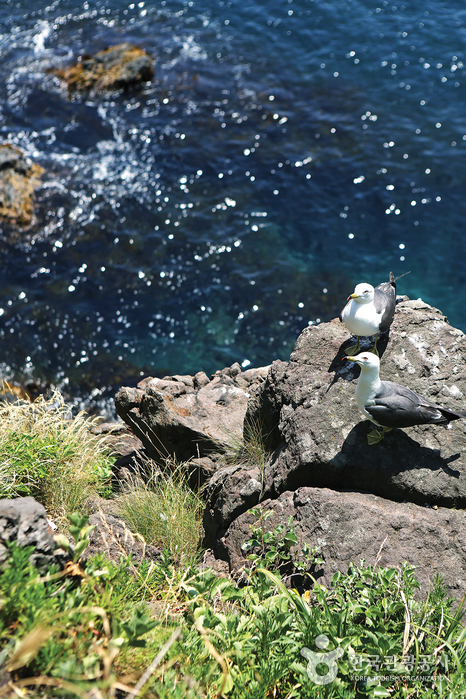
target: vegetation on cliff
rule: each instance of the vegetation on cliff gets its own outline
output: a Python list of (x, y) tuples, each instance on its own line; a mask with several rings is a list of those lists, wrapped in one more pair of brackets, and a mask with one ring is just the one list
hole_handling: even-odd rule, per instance
[[(114, 482), (114, 496), (124, 517), (162, 550), (158, 560), (137, 565), (123, 553), (119, 563), (112, 563), (100, 555), (82, 562), (91, 528), (87, 524), (86, 497), (103, 489), (110, 496), (110, 446), (90, 432), (93, 422), (81, 414), (73, 417), (56, 393), (50, 401), (5, 405), (1, 412), (0, 454), (2, 495), (33, 494), (65, 522), (72, 558), (64, 570), (39, 571), (29, 563), (30, 550), (11, 545), (9, 562), (0, 572), (0, 697), (79, 697), (83, 699), (109, 699), (113, 697), (266, 699), (370, 697), (457, 697), (465, 695), (466, 633), (462, 626), (463, 604), (455, 609), (437, 578), (427, 599), (421, 599), (414, 569), (409, 566), (382, 568), (358, 562), (346, 574), (336, 573), (329, 589), (312, 577), (320, 552), (300, 546), (300, 564), (291, 564), (290, 550), (298, 545), (291, 520), (286, 527), (268, 527), (268, 514), (257, 509), (257, 519), (244, 546), (245, 567), (240, 578), (223, 577), (199, 563), (201, 496), (190, 489), (181, 464), (165, 464), (165, 472), (151, 464), (123, 486)], [(82, 490), (82, 499), (62, 495), (68, 491)], [(70, 516), (70, 506), (82, 511)], [(69, 546), (61, 534), (59, 544)]]

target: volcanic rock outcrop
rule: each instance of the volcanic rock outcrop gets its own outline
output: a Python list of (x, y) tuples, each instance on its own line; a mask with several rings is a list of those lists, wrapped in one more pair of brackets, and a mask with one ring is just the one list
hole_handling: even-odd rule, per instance
[(46, 569), (53, 564), (62, 564), (63, 552), (58, 547), (54, 539), (52, 530), (46, 516), (45, 508), (30, 496), (21, 498), (7, 499), (0, 499), (0, 567), (8, 561), (9, 555), (8, 545), (14, 542), (20, 547), (33, 547), (29, 560), (35, 566)]
[(143, 444), (148, 455), (156, 459), (171, 457), (181, 460), (204, 459), (205, 464), (213, 456), (239, 444), (242, 439), (244, 417), (252, 387), (266, 378), (269, 367), (251, 369), (243, 372), (238, 363), (233, 366), (216, 372), (210, 380), (204, 372), (199, 372), (193, 377), (188, 375), (159, 378), (147, 378), (141, 381), (136, 388), (122, 388), (116, 395), (115, 402), (117, 413), (129, 426)]
[[(320, 547), (324, 563), (315, 574), (329, 585), (333, 574), (364, 558), (369, 565), (399, 566), (405, 561), (415, 566), (424, 592), (437, 572), (443, 576), (451, 594), (459, 598), (466, 592), (466, 421), (458, 420), (448, 427), (420, 426), (389, 432), (379, 444), (368, 446), (367, 434), (374, 426), (360, 414), (354, 396), (359, 367), (341, 361), (352, 341), (345, 327), (337, 320), (304, 329), (288, 362), (276, 361), (269, 367), (242, 373), (239, 365), (215, 374), (211, 381), (204, 375), (143, 380), (136, 389), (122, 388), (116, 398), (117, 410), (154, 457), (169, 453), (183, 459), (199, 456), (211, 460), (214, 471), (205, 486), (208, 498), (204, 515), (205, 543), (235, 571), (246, 563), (242, 546), (256, 517), (250, 509), (257, 506), (272, 511), (265, 527), (272, 532), (279, 523), (286, 528), (291, 515), (298, 542)], [(455, 411), (466, 409), (466, 335), (451, 326), (440, 311), (420, 301), (404, 299), (398, 304), (389, 339), (378, 343), (381, 359), (381, 378), (406, 385), (417, 393)], [(229, 437), (239, 441), (244, 415), (244, 440), (253, 440), (256, 445), (240, 463), (223, 463), (218, 457)], [(267, 453), (261, 458), (252, 456), (262, 442)], [(368, 338), (362, 345), (373, 346)]]
[[(304, 329), (288, 362), (276, 361), (271, 366), (266, 380), (256, 387), (249, 401), (245, 423), (254, 426), (271, 452), (261, 473), (256, 465), (221, 468), (211, 479), (211, 492), (204, 518), (206, 541), (235, 567), (245, 558), (241, 548), (253, 519), (248, 511), (260, 502), (262, 508), (273, 509), (274, 515), (266, 522), (269, 529), (293, 516), (299, 538), (312, 546), (320, 546), (325, 562), (320, 575), (328, 581), (336, 570), (345, 571), (350, 563), (363, 559), (372, 564), (377, 560), (386, 565), (398, 565), (405, 560), (418, 567), (426, 586), (428, 576), (440, 571), (454, 595), (460, 596), (465, 593), (464, 568), (466, 557), (466, 422), (454, 422), (449, 427), (421, 426), (390, 432), (380, 444), (368, 446), (367, 433), (374, 426), (359, 413), (354, 396), (359, 369), (342, 361), (346, 347), (352, 342), (346, 330), (337, 319)], [(457, 411), (466, 409), (466, 335), (449, 325), (442, 312), (420, 301), (404, 300), (398, 305), (388, 342), (381, 344), (381, 377), (407, 386), (419, 394)]]

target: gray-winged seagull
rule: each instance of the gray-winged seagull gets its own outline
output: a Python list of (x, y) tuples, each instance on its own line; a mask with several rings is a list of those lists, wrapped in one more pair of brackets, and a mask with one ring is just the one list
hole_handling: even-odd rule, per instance
[(386, 432), (396, 428), (401, 428), (425, 424), (448, 425), (451, 421), (462, 418), (466, 420), (466, 412), (449, 410), (421, 397), (409, 389), (391, 381), (381, 381), (379, 375), (380, 362), (379, 357), (370, 352), (363, 352), (355, 356), (343, 357), (344, 360), (357, 363), (361, 368), (355, 393), (358, 406), (362, 413), (377, 426), (382, 428), (382, 433), (375, 429), (368, 434), (368, 444), (376, 444), (382, 440)]
[(390, 281), (379, 284), (376, 288), (367, 283), (361, 283), (356, 286), (353, 293), (348, 297), (347, 302), (340, 315), (340, 321), (344, 322), (348, 330), (357, 337), (357, 343), (346, 350), (347, 355), (356, 355), (360, 350), (360, 336), (369, 336), (376, 335), (374, 346), (371, 351), (378, 355), (377, 346), (378, 335), (388, 331), (394, 317), (396, 302), (396, 280), (392, 272), (390, 272)]

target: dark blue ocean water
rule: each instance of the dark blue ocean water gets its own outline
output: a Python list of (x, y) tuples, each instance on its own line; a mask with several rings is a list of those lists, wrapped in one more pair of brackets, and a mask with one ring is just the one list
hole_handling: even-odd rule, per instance
[[(1, 0), (0, 5), (0, 138), (21, 148), (45, 168), (33, 227), (16, 235), (4, 225), (1, 236), (0, 359), (3, 378), (59, 385), (73, 399), (90, 395), (102, 403), (123, 383), (133, 385), (144, 375), (211, 372), (237, 361), (244, 366), (266, 364), (277, 358), (287, 359), (299, 332), (309, 323), (336, 317), (356, 282), (377, 283), (411, 270), (398, 284), (398, 291), (438, 306), (456, 326), (466, 331), (466, 91), (466, 7), (459, 0), (410, 3), (364, 0), (237, 0), (142, 0)], [(67, 66), (77, 57), (125, 40), (147, 49), (156, 62), (154, 82), (132, 92), (73, 98), (47, 69)]]

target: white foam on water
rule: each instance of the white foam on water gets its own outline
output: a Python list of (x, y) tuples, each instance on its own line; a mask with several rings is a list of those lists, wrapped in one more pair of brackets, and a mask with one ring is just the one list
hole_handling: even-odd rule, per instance
[(44, 20), (39, 20), (36, 25), (37, 33), (34, 34), (32, 38), (34, 46), (34, 54), (40, 54), (45, 52), (45, 40), (50, 36), (51, 32), (51, 27), (50, 23)]

